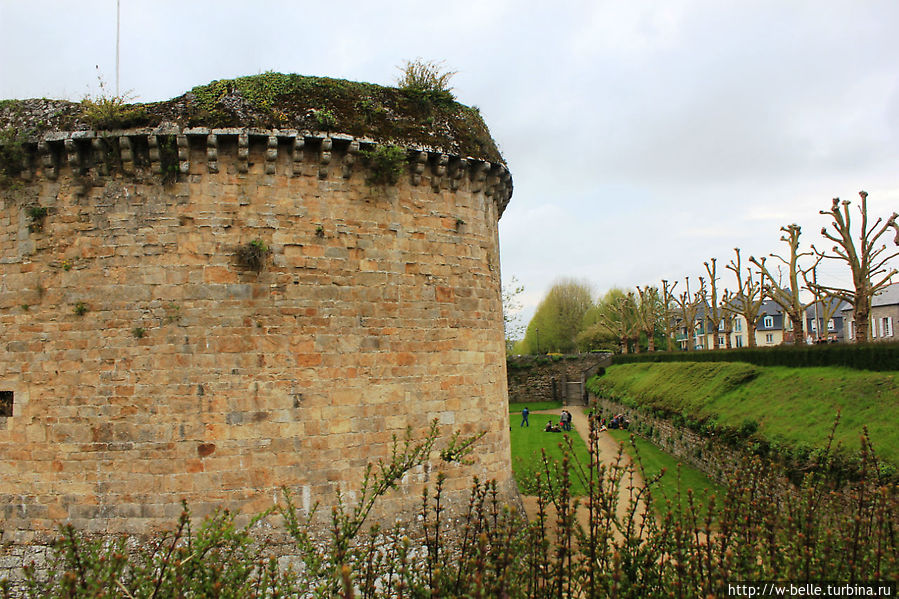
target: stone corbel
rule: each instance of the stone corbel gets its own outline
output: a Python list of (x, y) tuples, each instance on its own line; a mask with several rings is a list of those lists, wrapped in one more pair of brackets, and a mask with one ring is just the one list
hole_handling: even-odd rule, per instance
[(304, 158), (304, 154), (305, 138), (302, 134), (298, 134), (293, 140), (292, 155), (292, 166), (290, 176), (298, 176), (302, 175), (302, 166)]
[(163, 169), (161, 159), (161, 152), (157, 135), (151, 133), (147, 138), (149, 150), (149, 156), (151, 167), (151, 172), (158, 175), (161, 175)]
[(473, 180), (472, 185), (472, 192), (477, 193), (484, 191), (486, 184), (487, 174), (491, 166), (489, 162), (478, 162), (472, 170), (472, 176)]
[(49, 143), (45, 141), (38, 142), (38, 151), (41, 157), (41, 163), (44, 176), (51, 180), (56, 180), (58, 176), (58, 170), (55, 163), (53, 154), (51, 149)]
[(325, 137), (321, 142), (320, 155), (319, 179), (325, 179), (328, 175), (328, 166), (331, 161), (331, 151), (334, 143), (330, 137)]
[(465, 158), (461, 158), (453, 163), (450, 169), (450, 186), (453, 191), (457, 190), (468, 167), (468, 162)]
[(134, 174), (134, 157), (131, 139), (127, 136), (122, 136), (119, 138), (120, 158), (121, 158), (123, 171), (130, 174)]
[(186, 135), (181, 134), (176, 136), (176, 140), (179, 165), (179, 172), (185, 175), (189, 174), (190, 169), (189, 154), (189, 143)]
[(68, 165), (76, 175), (82, 174), (82, 168), (77, 146), (74, 140), (70, 139), (64, 139), (64, 145), (66, 152)]
[(267, 147), (265, 159), (265, 173), (269, 175), (275, 174), (278, 154), (278, 138), (274, 135), (269, 135), (267, 143)]
[(241, 173), (247, 173), (249, 168), (249, 137), (247, 132), (241, 132), (238, 137), (238, 155), (237, 170)]
[(218, 160), (218, 135), (214, 134), (208, 134), (206, 141), (206, 145), (207, 169), (209, 173), (218, 173), (219, 169)]
[(421, 176), (423, 173), (428, 157), (428, 153), (424, 151), (421, 151), (416, 154), (412, 171), (412, 184), (416, 186), (420, 185), (421, 181)]
[(435, 162), (433, 169), (434, 174), (431, 180), (431, 184), (434, 191), (439, 191), (443, 180), (447, 172), (447, 166), (450, 158), (445, 154), (441, 154)]
[(360, 145), (357, 140), (353, 140), (349, 144), (343, 163), (343, 176), (345, 179), (349, 179), (351, 175), (353, 166), (356, 160), (356, 156), (360, 150)]

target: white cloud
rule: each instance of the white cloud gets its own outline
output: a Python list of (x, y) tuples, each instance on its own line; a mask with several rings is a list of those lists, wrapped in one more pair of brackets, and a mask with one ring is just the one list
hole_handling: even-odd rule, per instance
[[(209, 80), (273, 70), (342, 77), (390, 85), (404, 58), (444, 59), (448, 68), (459, 71), (453, 81), (460, 100), (480, 107), (512, 170), (516, 191), (500, 225), (504, 276), (516, 275), (526, 287), (523, 303), (534, 307), (557, 277), (588, 278), (600, 292), (613, 285), (630, 286), (701, 274), (703, 259), (729, 260), (735, 246), (760, 255), (778, 250), (779, 227), (794, 221), (803, 226), (803, 240), (814, 240), (827, 219), (818, 214), (835, 195), (854, 200), (859, 189), (867, 189), (872, 213), (885, 216), (899, 209), (899, 74), (897, 70), (899, 5), (893, 1), (786, 3), (776, 0), (742, 3), (689, 0), (610, 2), (584, 0), (460, 2), (425, 5), (408, 0), (376, 4), (358, 1), (315, 3), (274, 0), (260, 4), (226, 1), (122, 0), (122, 89), (132, 89), (144, 101), (173, 97)], [(109, 84), (114, 82), (114, 1), (85, 0), (75, 9), (60, 0), (0, 1), (0, 97), (80, 97), (96, 89), (96, 64)], [(828, 276), (840, 276), (835, 265), (822, 267)]]

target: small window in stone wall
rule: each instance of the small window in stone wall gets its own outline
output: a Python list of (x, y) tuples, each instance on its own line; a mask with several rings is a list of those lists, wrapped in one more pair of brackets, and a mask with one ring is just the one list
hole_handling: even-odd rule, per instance
[(14, 391), (0, 391), (0, 418), (12, 417), (13, 413), (13, 409)]

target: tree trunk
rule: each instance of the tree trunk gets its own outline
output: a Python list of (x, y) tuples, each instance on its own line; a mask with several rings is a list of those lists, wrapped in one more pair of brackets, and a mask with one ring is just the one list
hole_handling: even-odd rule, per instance
[(801, 345), (805, 344), (805, 339), (803, 329), (803, 318), (801, 313), (797, 315), (790, 314), (790, 319), (792, 324), (794, 337), (794, 345)]
[(647, 332), (648, 342), (648, 352), (654, 352), (655, 350), (654, 336), (653, 332)]
[(860, 313), (856, 311), (854, 314), (856, 331), (855, 332), (855, 343), (859, 344), (868, 342), (870, 322), (868, 312)]
[(628, 341), (627, 337), (621, 337), (620, 339), (620, 343), (622, 350), (622, 354), (629, 354)]
[(713, 344), (713, 350), (720, 350), (720, 343), (719, 332), (717, 324), (712, 328)]
[(753, 348), (757, 347), (755, 335), (755, 327), (748, 324), (750, 322), (747, 318), (747, 326), (748, 347)]

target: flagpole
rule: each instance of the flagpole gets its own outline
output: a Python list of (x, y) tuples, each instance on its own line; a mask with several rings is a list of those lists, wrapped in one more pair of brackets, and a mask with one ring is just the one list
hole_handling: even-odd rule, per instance
[(119, 67), (120, 59), (119, 61), (120, 49), (120, 0), (116, 0), (116, 13), (117, 11), (116, 20), (116, 60), (115, 65), (116, 75), (115, 96), (119, 97)]

